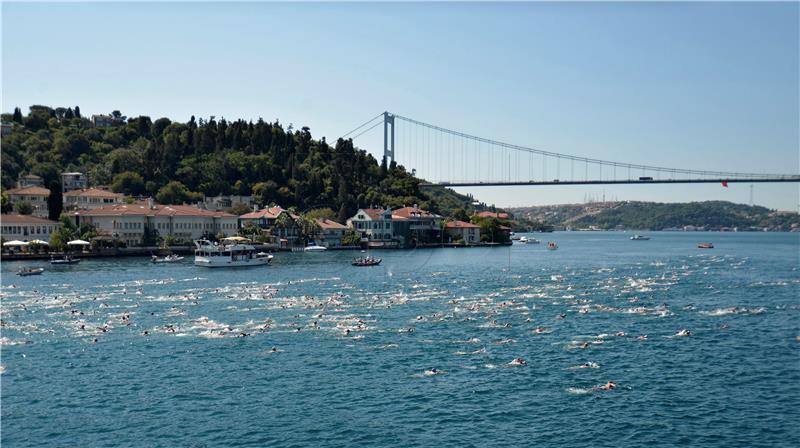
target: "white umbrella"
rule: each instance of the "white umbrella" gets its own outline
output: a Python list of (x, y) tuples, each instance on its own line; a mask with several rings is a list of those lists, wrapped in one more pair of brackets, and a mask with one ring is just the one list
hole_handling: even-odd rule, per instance
[(87, 241), (78, 239), (78, 240), (69, 241), (67, 244), (67, 245), (72, 246), (84, 246), (91, 245), (91, 243)]
[(50, 244), (46, 241), (35, 239), (37, 240), (34, 240), (30, 241), (30, 244), (44, 245), (48, 245)]
[(4, 247), (21, 246), (27, 246), (29, 243), (22, 241), (16, 240), (15, 240), (7, 242), (2, 244)]

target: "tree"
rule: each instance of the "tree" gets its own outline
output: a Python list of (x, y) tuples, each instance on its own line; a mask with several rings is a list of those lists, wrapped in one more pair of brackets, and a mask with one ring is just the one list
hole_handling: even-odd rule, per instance
[(238, 203), (225, 210), (227, 212), (239, 216), (248, 213), (252, 211), (250, 207), (246, 204), (242, 203)]
[(16, 203), (14, 208), (15, 208), (18, 214), (23, 215), (31, 215), (34, 211), (33, 207), (30, 202), (26, 201), (21, 201)]
[(2, 207), (1, 211), (3, 214), (10, 213), (13, 209), (13, 207), (10, 202), (8, 194), (4, 191), (1, 193), (2, 197)]
[(60, 218), (63, 208), (62, 186), (59, 181), (54, 181), (49, 184), (50, 193), (47, 200), (48, 210), (48, 218), (51, 220), (57, 220)]
[(125, 171), (116, 175), (113, 180), (111, 186), (112, 191), (129, 195), (142, 195), (145, 191), (145, 185), (143, 177), (137, 173), (129, 171)]
[(183, 183), (176, 181), (170, 181), (157, 192), (156, 199), (160, 204), (183, 204), (189, 202), (194, 202), (198, 200), (202, 200), (202, 194), (196, 193), (189, 191)]
[(75, 106), (74, 109), (74, 114), (76, 118), (82, 118), (81, 115), (79, 106)]
[(468, 222), (470, 221), (470, 218), (465, 209), (461, 208), (458, 208), (452, 211), (452, 218), (459, 221)]
[(335, 221), (337, 217), (336, 213), (330, 208), (325, 208), (321, 208), (313, 209), (309, 211), (305, 214), (305, 218), (306, 217), (313, 220), (320, 219), (325, 219)]
[(17, 123), (22, 124), (23, 120), (21, 111), (19, 107), (15, 107), (13, 114), (13, 122)]

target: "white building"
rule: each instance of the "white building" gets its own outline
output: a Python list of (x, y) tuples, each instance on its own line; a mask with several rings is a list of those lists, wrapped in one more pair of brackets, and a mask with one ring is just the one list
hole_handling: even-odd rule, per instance
[(215, 212), (184, 205), (162, 205), (149, 202), (141, 202), (133, 204), (123, 204), (111, 205), (91, 210), (81, 210), (68, 214), (77, 226), (84, 222), (93, 224), (99, 233), (117, 238), (130, 246), (142, 245), (146, 227), (155, 232), (162, 238), (170, 236), (184, 240), (196, 240), (208, 235), (218, 235), (231, 236), (237, 233), (238, 216), (222, 212)]
[(49, 241), (53, 232), (59, 228), (60, 223), (58, 222), (27, 215), (9, 214), (0, 215), (0, 224), (2, 238), (6, 241), (18, 240), (25, 241), (30, 241), (36, 239), (50, 242)]
[(342, 245), (341, 241), (348, 229), (348, 227), (334, 221), (322, 218), (320, 218), (315, 220), (320, 227), (320, 231), (315, 236), (316, 243), (326, 247), (339, 247)]
[(119, 204), (123, 203), (124, 195), (105, 190), (93, 188), (87, 189), (79, 189), (68, 191), (63, 194), (63, 204), (65, 210), (90, 210), (114, 204)]
[(23, 175), (18, 178), (17, 184), (17, 188), (36, 187), (44, 187), (44, 181), (42, 177), (36, 175), (30, 174), (26, 174), (28, 175)]
[(480, 243), (480, 226), (471, 223), (460, 221), (452, 221), (447, 223), (446, 224), (446, 232), (453, 240), (461, 240), (465, 244), (476, 244)]
[(386, 244), (392, 242), (394, 237), (392, 215), (392, 209), (384, 209), (367, 208), (358, 210), (355, 215), (347, 220), (347, 226), (352, 228), (359, 232), (363, 241), (365, 238), (369, 242), (381, 243)]
[(83, 173), (77, 172), (65, 172), (61, 174), (62, 182), (62, 193), (78, 189), (88, 189), (88, 180), (87, 176)]
[(205, 197), (200, 205), (204, 209), (215, 211), (225, 210), (242, 203), (252, 210), (255, 204), (255, 199), (251, 196), (228, 195), (228, 196)]
[(12, 189), (5, 191), (8, 195), (10, 204), (15, 205), (20, 202), (29, 202), (33, 208), (33, 215), (39, 217), (45, 218), (48, 217), (48, 206), (47, 201), (50, 194), (50, 190), (46, 188), (35, 186), (30, 186), (28, 187)]

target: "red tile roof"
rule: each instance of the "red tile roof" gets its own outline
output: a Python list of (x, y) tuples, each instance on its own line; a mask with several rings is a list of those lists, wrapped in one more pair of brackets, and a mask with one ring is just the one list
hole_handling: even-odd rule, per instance
[(236, 218), (236, 216), (228, 213), (211, 211), (197, 208), (192, 206), (184, 205), (168, 205), (154, 204), (152, 208), (149, 208), (146, 203), (136, 203), (134, 204), (118, 204), (106, 206), (92, 210), (82, 210), (74, 212), (75, 215), (82, 216), (191, 216), (206, 217), (229, 218)]
[(334, 221), (326, 219), (318, 218), (316, 221), (322, 229), (337, 229), (335, 230), (343, 229), (347, 229), (347, 226), (346, 226)]
[(435, 218), (441, 218), (441, 216), (437, 215), (426, 210), (421, 209), (417, 207), (404, 207), (392, 211), (392, 219), (404, 219)]
[(373, 220), (378, 220), (382, 219), (380, 215), (386, 211), (387, 210), (381, 209), (369, 208), (365, 208), (363, 209), (359, 209), (359, 211), (363, 211), (366, 214)]
[(41, 218), (29, 215), (9, 214), (2, 214), (0, 217), (0, 221), (4, 224), (45, 224), (58, 225), (59, 222)]
[(286, 212), (294, 219), (298, 219), (298, 216), (291, 213), (279, 206), (274, 207), (268, 207), (261, 210), (244, 214), (239, 217), (242, 219), (260, 219), (264, 218), (271, 219), (276, 219), (281, 213)]
[(93, 188), (88, 189), (72, 190), (64, 193), (64, 197), (73, 196), (103, 197), (106, 198), (121, 198), (125, 196), (123, 194), (115, 193), (110, 191)]
[(40, 195), (49, 196), (50, 190), (46, 188), (35, 186), (29, 186), (29, 187), (10, 189), (6, 191), (7, 194), (12, 195)]
[(461, 221), (451, 221), (446, 224), (446, 228), (480, 228), (480, 226), (474, 224)]

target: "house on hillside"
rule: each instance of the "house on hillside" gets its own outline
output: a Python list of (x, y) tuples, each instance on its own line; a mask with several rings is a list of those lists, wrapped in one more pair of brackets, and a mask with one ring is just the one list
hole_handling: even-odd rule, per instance
[(416, 204), (411, 207), (403, 207), (392, 211), (392, 216), (394, 235), (401, 245), (406, 247), (415, 245), (419, 243), (439, 243), (443, 241), (442, 224), (444, 218), (440, 215), (421, 209)]
[(33, 207), (32, 215), (43, 218), (48, 218), (48, 205), (47, 201), (50, 194), (50, 190), (39, 186), (27, 186), (29, 187), (11, 189), (6, 191), (9, 198), (9, 203), (13, 206), (22, 202), (27, 202)]
[(61, 174), (62, 186), (62, 194), (73, 190), (88, 189), (88, 178), (85, 173), (77, 172), (65, 172)]
[(339, 247), (343, 245), (341, 241), (347, 231), (348, 227), (334, 221), (322, 218), (318, 218), (315, 222), (319, 225), (320, 229), (315, 237), (316, 243), (326, 247)]
[(105, 190), (93, 188), (87, 189), (73, 190), (63, 193), (63, 200), (64, 210), (89, 210), (116, 204), (120, 204), (124, 202), (124, 195)]
[[(241, 228), (250, 223), (261, 229), (268, 230), (276, 238), (276, 242), (282, 246), (295, 245), (299, 237), (299, 228), (297, 224), (298, 216), (278, 206), (266, 208), (239, 216), (239, 224)], [(288, 218), (282, 227), (281, 223), (284, 219), (279, 220), (279, 217), (284, 213)]]
[(60, 224), (59, 222), (28, 215), (8, 214), (0, 215), (0, 226), (2, 239), (5, 241), (19, 240), (23, 241), (40, 240), (49, 242), (52, 234), (59, 228)]
[(25, 175), (21, 175), (18, 179), (17, 184), (17, 188), (36, 187), (44, 187), (44, 181), (42, 177), (36, 175), (30, 174)]

